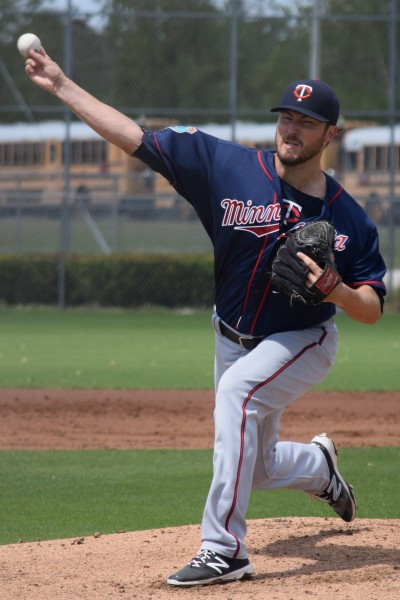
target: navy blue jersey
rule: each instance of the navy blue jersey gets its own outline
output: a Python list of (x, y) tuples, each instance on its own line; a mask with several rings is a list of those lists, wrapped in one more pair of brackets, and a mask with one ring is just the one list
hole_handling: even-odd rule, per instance
[(303, 212), (303, 199), (296, 201), (301, 195), (296, 196), (282, 183), (274, 168), (274, 151), (260, 151), (222, 140), (191, 127), (173, 127), (157, 132), (146, 131), (141, 145), (135, 155), (169, 180), (172, 186), (193, 206), (210, 238), (214, 248), (215, 304), (218, 315), (228, 324), (244, 334), (263, 335), (313, 326), (331, 317), (336, 311), (334, 303), (324, 302), (317, 306), (309, 306), (290, 301), (289, 297), (276, 291), (271, 284), (271, 264), (284, 234), (292, 228), (314, 220), (326, 220), (334, 224), (336, 232), (335, 255), (338, 270), (344, 282), (351, 287), (367, 284), (375, 288), (382, 299), (385, 293), (383, 279), (386, 269), (380, 254), (376, 227), (356, 201), (333, 179), (327, 175), (327, 191), (324, 201), (308, 198), (307, 207)]

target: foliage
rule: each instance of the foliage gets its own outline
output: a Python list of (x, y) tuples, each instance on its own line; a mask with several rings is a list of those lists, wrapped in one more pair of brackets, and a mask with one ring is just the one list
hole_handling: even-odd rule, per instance
[[(67, 306), (73, 306), (89, 303), (101, 306), (138, 307), (145, 305), (159, 305), (171, 308), (182, 306), (213, 306), (213, 260), (211, 255), (134, 255), (114, 254), (108, 257), (97, 256), (71, 255), (66, 259), (66, 272)], [(0, 279), (2, 283), (0, 294), (0, 300), (7, 304), (56, 304), (58, 293), (59, 256), (14, 255), (0, 258)]]
[[(48, 10), (40, 15), (42, 0), (0, 0), (0, 55), (21, 94), (37, 119), (49, 118), (49, 113), (59, 116), (64, 109), (54, 98), (33, 86), (24, 73), (23, 63), (15, 48), (17, 35), (28, 30), (38, 33), (50, 55), (66, 68), (78, 83), (103, 100), (138, 118), (142, 115), (200, 122), (217, 119), (226, 121), (234, 107), (234, 97), (237, 92), (237, 111), (240, 118), (265, 119), (271, 106), (289, 81), (309, 76), (313, 4), (302, 0), (291, 3), (276, 1), (267, 4), (260, 0), (245, 2), (237, 0), (187, 0), (183, 3), (176, 0), (104, 0), (103, 27), (97, 28), (79, 12), (72, 17), (70, 46), (72, 54), (67, 58), (68, 21), (61, 11)], [(337, 90), (345, 114), (370, 114), (377, 118), (387, 110), (390, 81), (390, 0), (366, 2), (362, 0), (325, 0), (317, 4), (321, 33), (321, 76)], [(24, 118), (9, 84), (0, 88), (0, 104), (3, 122)], [(237, 65), (235, 65), (232, 43), (233, 27), (232, 15), (235, 5), (237, 12)], [(237, 66), (238, 90), (233, 89), (231, 77)]]
[[(67, 22), (62, 13), (52, 10), (41, 11), (41, 0), (21, 0), (17, 2), (8, 2), (8, 0), (0, 0), (0, 5), (9, 4), (0, 14), (0, 55), (4, 69), (8, 70), (8, 76), (14, 83), (0, 86), (0, 104), (3, 108), (2, 122), (24, 121), (27, 117), (23, 113), (23, 107), (19, 98), (23, 97), (23, 102), (32, 113), (35, 120), (49, 119), (49, 115), (61, 116), (64, 109), (58, 101), (32, 84), (24, 72), (24, 62), (16, 49), (17, 38), (23, 33), (30, 30), (38, 35), (49, 54), (80, 84), (101, 94), (109, 87), (109, 82), (103, 71), (101, 78), (99, 74), (104, 66), (106, 53), (102, 34), (92, 29), (81, 19), (73, 19), (70, 59), (67, 60)], [(70, 61), (72, 68), (68, 68)], [(87, 52), (88, 47), (91, 51)]]
[[(326, 7), (322, 14), (328, 18), (322, 22), (321, 33), (322, 47), (321, 62), (323, 70), (322, 77), (328, 79), (339, 95), (342, 105), (351, 110), (386, 110), (388, 105), (389, 71), (390, 58), (389, 53), (389, 32), (388, 28), (390, 21), (388, 17), (390, 2), (378, 0), (367, 2), (363, 0), (353, 0), (349, 2), (345, 0), (330, 0), (325, 2)], [(336, 16), (341, 17), (340, 36), (334, 21), (327, 19)], [(364, 43), (359, 42), (364, 39)]]
[[(217, 19), (218, 12), (210, 0), (186, 0), (185, 5), (185, 13), (192, 11), (197, 14), (202, 12), (211, 13), (215, 18), (178, 18), (172, 11), (176, 10), (177, 4), (172, 0), (137, 0), (133, 3), (128, 3), (122, 0), (110, 0), (111, 15), (105, 33), (110, 40), (118, 38), (118, 43), (114, 48), (113, 61), (114, 65), (111, 104), (130, 104), (143, 107), (190, 107), (202, 105), (220, 106), (226, 103), (227, 24), (225, 19)], [(163, 11), (159, 14), (150, 11)]]

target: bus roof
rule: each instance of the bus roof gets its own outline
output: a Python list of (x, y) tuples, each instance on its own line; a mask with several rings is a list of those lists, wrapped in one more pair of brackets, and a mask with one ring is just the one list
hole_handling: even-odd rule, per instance
[[(246, 141), (253, 143), (262, 142), (274, 142), (275, 139), (276, 123), (260, 123), (244, 122), (238, 121), (235, 125), (235, 136), (237, 140)], [(232, 124), (223, 124), (209, 123), (211, 124), (199, 125), (198, 129), (216, 137), (220, 139), (228, 140), (228, 141), (232, 139)]]
[[(344, 149), (349, 152), (354, 152), (358, 151), (365, 146), (383, 146), (391, 144), (391, 128), (388, 126), (376, 126), (374, 127), (366, 127), (353, 129), (344, 134), (343, 142), (344, 144)], [(394, 127), (394, 140), (396, 144), (400, 144), (400, 123)]]
[[(13, 124), (0, 124), (0, 143), (11, 142), (31, 142), (49, 140), (65, 140), (67, 131), (65, 121), (44, 121), (36, 123), (27, 123), (21, 122)], [(261, 142), (274, 142), (275, 134), (276, 124), (266, 123), (239, 122), (235, 124), (235, 135), (237, 140), (253, 143)], [(198, 129), (214, 136), (228, 141), (232, 139), (232, 128), (231, 124), (224, 124), (210, 123), (203, 125), (197, 125)], [(81, 140), (92, 139), (101, 139), (99, 135), (95, 132), (87, 125), (80, 121), (72, 121), (70, 127), (70, 135), (71, 139)]]
[[(36, 123), (27, 123), (21, 122), (13, 124), (4, 124), (0, 125), (0, 143), (9, 142), (40, 142), (48, 139), (55, 140), (64, 140), (66, 137), (66, 124), (62, 121), (45, 121)], [(100, 136), (87, 125), (79, 121), (71, 123), (70, 132), (71, 139), (100, 139)]]

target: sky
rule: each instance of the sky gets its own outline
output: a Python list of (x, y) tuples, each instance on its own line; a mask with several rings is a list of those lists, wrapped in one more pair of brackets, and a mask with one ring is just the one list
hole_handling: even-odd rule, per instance
[[(80, 10), (83, 12), (87, 11), (90, 12), (96, 12), (99, 8), (99, 2), (95, 0), (71, 0), (73, 5), (79, 6)], [(54, 8), (66, 9), (68, 5), (68, 0), (53, 0), (53, 2), (48, 2), (48, 6)]]
[[(94, 13), (99, 12), (103, 2), (96, 0), (71, 0), (72, 7), (77, 8), (79, 13)], [(46, 9), (46, 3), (49, 8), (55, 9), (67, 10), (68, 6), (68, 0), (49, 0), (48, 2), (44, 1), (43, 5)], [(93, 18), (90, 24), (91, 27), (101, 29), (103, 24), (103, 20), (101, 16)]]
[[(95, 12), (99, 10), (99, 6), (101, 6), (101, 2), (94, 0), (71, 0), (72, 4), (77, 6), (83, 12), (87, 11), (90, 12)], [(52, 4), (50, 0), (49, 0), (49, 6), (56, 7), (56, 8), (65, 9), (68, 5), (68, 0), (53, 0)], [(293, 1), (291, 0), (281, 0), (281, 4), (287, 4)]]
[[(78, 10), (79, 13), (86, 13), (84, 12), (93, 13), (100, 12), (104, 2), (101, 0), (71, 0), (71, 5)], [(56, 8), (62, 10), (66, 10), (68, 6), (68, 0), (44, 0), (43, 6), (46, 7), (46, 3), (49, 8)], [(101, 28), (103, 21), (100, 16), (91, 22), (91, 26)], [(294, 0), (280, 0), (280, 4), (286, 6), (291, 4)], [(304, 0), (304, 2), (313, 2), (316, 0)], [(223, 0), (215, 0), (216, 3)], [(269, 6), (267, 2), (265, 6)]]

